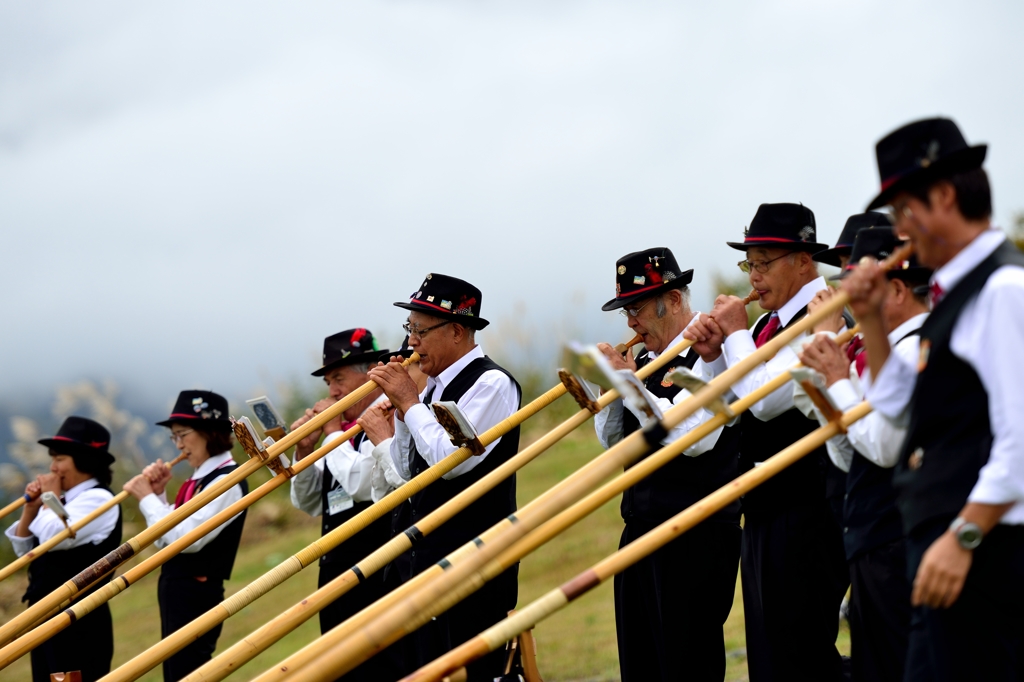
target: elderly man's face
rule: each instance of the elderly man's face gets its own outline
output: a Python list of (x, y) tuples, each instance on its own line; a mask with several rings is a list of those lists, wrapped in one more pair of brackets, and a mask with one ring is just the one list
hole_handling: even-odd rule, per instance
[[(749, 274), (750, 283), (760, 296), (759, 305), (766, 310), (778, 310), (798, 292), (805, 282), (800, 276), (801, 264), (806, 255), (798, 252), (791, 252), (785, 249), (756, 247), (747, 250), (747, 260), (754, 264)], [(759, 272), (757, 264), (767, 262), (766, 272)]]
[[(369, 380), (367, 374), (351, 366), (342, 366), (332, 370), (324, 376), (324, 380), (328, 387), (330, 396), (335, 400), (339, 401), (346, 396), (363, 385)], [(358, 418), (363, 410), (362, 401), (343, 412), (343, 416), (346, 421), (352, 421)]]
[(409, 336), (409, 347), (416, 351), (420, 356), (420, 370), (428, 376), (435, 377), (452, 364), (457, 357), (458, 353), (454, 343), (453, 332), (453, 323), (418, 311), (414, 311), (409, 314), (407, 321), (412, 330)]
[(657, 317), (658, 297), (647, 298), (627, 307), (640, 311), (637, 317), (627, 316), (627, 324), (634, 332), (642, 337), (646, 349), (658, 353), (663, 352), (679, 332), (679, 321), (676, 317), (680, 314), (681, 300), (678, 292), (669, 292), (662, 295), (662, 302), (665, 308), (665, 314), (661, 317)]

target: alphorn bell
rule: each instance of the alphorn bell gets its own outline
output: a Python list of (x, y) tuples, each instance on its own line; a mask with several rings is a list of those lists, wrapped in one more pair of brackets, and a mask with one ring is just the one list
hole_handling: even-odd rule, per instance
[[(459, 646), (405, 678), (400, 682), (425, 682), (442, 679), (446, 673), (454, 671), (504, 645), (505, 641), (527, 630), (612, 577), (655, 551), (824, 444), (829, 439), (845, 431), (846, 427), (870, 413), (870, 404), (863, 402), (841, 416), (841, 420), (820, 427), (770, 458), (755, 469), (748, 471), (629, 544), (469, 641)], [(316, 679), (301, 672), (294, 679)]]
[[(130, 494), (126, 491), (122, 491), (106, 502), (99, 506), (81, 519), (67, 526), (67, 521), (65, 521), (67, 528), (48, 540), (42, 543), (0, 570), (0, 580), (7, 578), (24, 566), (38, 558), (69, 537), (74, 537), (76, 532), (96, 519), (108, 510), (124, 501)], [(169, 469), (184, 459), (187, 456), (183, 453), (173, 460), (165, 464)]]
[[(310, 545), (206, 613), (140, 654), (103, 678), (103, 681), (135, 679), (226, 619), (319, 558), (436, 480), (491, 443), (564, 394), (567, 387), (559, 384), (480, 436), (474, 446), (463, 446), (403, 486)], [(0, 665), (8, 658), (0, 650)]]
[[(747, 396), (738, 400), (680, 438), (632, 466), (619, 476), (543, 525), (539, 529), (504, 552), (497, 561), (489, 565), (484, 579), (490, 580), (522, 558), (646, 477), (693, 445), (730, 421), (734, 416), (743, 412), (793, 379), (790, 372), (785, 372)], [(323, 654), (373, 617), (366, 609), (284, 661), (274, 670), (259, 678), (259, 682), (267, 682), (287, 677), (277, 671), (296, 671)], [(458, 563), (476, 547), (472, 542), (445, 559), (453, 565)], [(413, 586), (412, 581), (383, 598), (390, 604), (410, 592)], [(437, 567), (432, 567), (419, 575), (427, 579), (443, 572)], [(837, 338), (837, 343), (844, 343), (854, 336), (855, 330), (850, 330)], [(494, 527), (480, 537), (486, 544), (494, 533)], [(189, 677), (189, 681), (221, 678)], [(675, 382), (678, 371), (669, 375)], [(525, 507), (516, 516), (528, 512)], [(684, 385), (683, 388), (691, 389), (693, 385)]]
[[(369, 381), (281, 439), (261, 450), (257, 456), (241, 464), (232, 472), (220, 478), (172, 512), (77, 575), (0, 628), (0, 645), (9, 643), (22, 632), (109, 573), (151, 544), (169, 530), (265, 464), (274, 464), (286, 450), (370, 394), (378, 388), (375, 382)], [(273, 483), (276, 488), (292, 473), (282, 472), (264, 484), (244, 498), (250, 504), (270, 491), (257, 494), (262, 488)], [(308, 457), (314, 459), (324, 455), (338, 445), (339, 441), (321, 448)], [(418, 361), (419, 355), (415, 353), (402, 363), (407, 364)]]
[[(329, 661), (321, 661), (311, 679), (327, 679), (345, 673), (376, 652), (417, 628), (458, 601), (462, 592), (472, 592), (483, 581), (479, 571), (499, 553), (537, 527), (537, 519), (526, 520), (517, 516), (517, 523), (512, 524), (492, 543), (485, 544), (462, 565), (455, 566), (419, 591), (407, 597), (338, 645)], [(699, 408), (706, 407), (728, 389), (730, 385), (822, 319), (843, 307), (850, 297), (841, 291), (816, 311), (784, 330), (757, 350), (725, 371), (697, 393), (668, 411), (656, 428), (633, 434), (605, 453), (617, 455), (628, 462), (642, 456), (647, 448), (646, 442), (657, 442), (666, 430), (674, 427)], [(894, 253), (885, 263), (890, 268), (907, 257), (913, 248), (906, 246)], [(584, 488), (590, 480), (574, 476), (559, 485), (572, 481), (574, 492)], [(547, 505), (552, 516), (568, 506), (559, 500)]]

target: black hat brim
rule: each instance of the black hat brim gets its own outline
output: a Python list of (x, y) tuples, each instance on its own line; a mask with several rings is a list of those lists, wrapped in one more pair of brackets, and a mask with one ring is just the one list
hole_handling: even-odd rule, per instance
[(332, 370), (343, 366), (364, 363), (368, 363), (372, 364), (378, 361), (381, 354), (391, 352), (386, 349), (382, 351), (373, 351), (350, 355), (323, 366), (315, 371), (311, 372), (311, 376), (318, 377), (322, 377)]
[(412, 302), (394, 302), (394, 306), (412, 311), (421, 312), (431, 316), (460, 324), (468, 328), (476, 330), (481, 330), (489, 325), (489, 321), (479, 317), (465, 315), (453, 313), (433, 307)]
[(766, 240), (760, 240), (756, 238), (752, 238), (748, 241), (742, 242), (726, 242), (728, 246), (741, 251), (745, 251), (751, 248), (762, 247), (783, 249), (793, 251), (804, 251), (813, 254), (825, 250), (829, 248), (827, 244), (809, 242)]
[(840, 258), (843, 256), (849, 256), (852, 251), (852, 245), (850, 246), (842, 246), (830, 248), (817, 252), (812, 255), (812, 260), (817, 262), (836, 267), (842, 267)]
[(415, 351), (411, 348), (406, 347), (399, 350), (390, 351), (390, 350), (381, 351), (376, 358), (378, 362), (388, 363), (392, 356), (408, 359)]
[(179, 416), (156, 422), (155, 425), (169, 428), (175, 424), (187, 425), (189, 426), (200, 425), (200, 429), (204, 426), (216, 427), (231, 431), (232, 429), (232, 422), (228, 419), (204, 419), (200, 417), (193, 417)]
[(693, 273), (693, 269), (682, 272), (676, 279), (662, 284), (655, 288), (646, 290), (622, 297), (617, 297), (605, 303), (602, 307), (602, 311), (613, 311), (627, 306), (639, 300), (656, 296), (673, 289), (679, 289), (685, 287), (692, 281)]
[(96, 459), (105, 464), (112, 464), (116, 459), (105, 449), (98, 449), (73, 441), (51, 438), (45, 438), (37, 441), (40, 444), (60, 454), (75, 455), (79, 455)]
[(917, 169), (902, 176), (892, 184), (880, 192), (868, 205), (866, 210), (873, 210), (888, 205), (895, 196), (906, 187), (909, 182), (923, 180), (929, 177), (937, 177), (945, 173), (971, 170), (982, 166), (987, 153), (987, 145), (976, 145), (953, 153), (936, 161), (928, 166)]

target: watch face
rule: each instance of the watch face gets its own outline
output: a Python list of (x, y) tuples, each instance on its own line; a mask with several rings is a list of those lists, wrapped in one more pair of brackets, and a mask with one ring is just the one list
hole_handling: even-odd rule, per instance
[(965, 549), (972, 550), (981, 544), (982, 538), (982, 533), (980, 529), (976, 524), (970, 523), (964, 523), (957, 534), (957, 538), (960, 545)]

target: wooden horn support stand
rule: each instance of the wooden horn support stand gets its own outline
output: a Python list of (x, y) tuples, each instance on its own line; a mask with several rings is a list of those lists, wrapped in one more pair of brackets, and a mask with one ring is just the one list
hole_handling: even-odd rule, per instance
[[(306, 567), (314, 563), (324, 554), (330, 551), (472, 456), (475, 452), (472, 446), (459, 448), (441, 461), (333, 531), (286, 560), (228, 599), (126, 663), (103, 678), (104, 682), (136, 679), (188, 644)], [(560, 384), (479, 436), (479, 442), (484, 446), (496, 440), (551, 403), (566, 392), (565, 387)], [(491, 478), (491, 487), (509, 475), (509, 471), (500, 478)], [(0, 666), (7, 659), (0, 650)], [(317, 613), (317, 609), (310, 611), (303, 620)], [(479, 491), (476, 498), (486, 492), (486, 488)]]
[[(293, 445), (373, 392), (378, 386), (373, 382), (368, 382), (281, 439), (262, 450), (263, 459), (253, 458), (243, 463), (234, 471), (218, 480), (168, 515), (87, 568), (0, 628), (0, 645), (5, 645), (67, 603), (80, 593), (141, 551), (183, 520), (237, 484), (266, 463), (266, 459), (276, 459)], [(161, 564), (203, 535), (227, 520), (286, 481), (289, 474), (279, 474), (242, 499), (247, 502), (243, 507), (237, 503), (209, 521), (224, 518), (215, 525), (204, 524), (155, 555), (148, 562), (177, 545), (176, 551), (163, 555), (162, 561), (150, 565), (150, 570)], [(128, 586), (122, 576), (84, 600), (83, 605), (101, 593), (109, 595), (107, 599)], [(293, 468), (300, 470), (337, 446), (332, 443), (305, 458)], [(0, 653), (0, 670), (14, 660), (5, 654), (10, 647), (5, 647)], [(36, 642), (33, 647), (72, 622), (68, 620), (64, 625)], [(418, 361), (418, 357), (415, 353), (402, 364)], [(107, 588), (118, 585), (116, 592), (111, 593)], [(196, 536), (195, 532), (205, 527), (204, 531)], [(226, 511), (231, 511), (230, 515), (223, 517)], [(339, 444), (344, 440), (339, 439), (333, 442)]]
[[(538, 527), (542, 521), (559, 513), (605, 478), (600, 467), (590, 466), (600, 462), (614, 462), (615, 469), (636, 460), (693, 412), (710, 405), (724, 393), (732, 383), (775, 354), (785, 345), (848, 302), (848, 295), (840, 292), (816, 311), (782, 332), (759, 349), (727, 370), (694, 395), (667, 411), (658, 428), (632, 434), (575, 474), (550, 490), (531, 504), (537, 512), (527, 519), (518, 513), (508, 521), (505, 529), (489, 542), (480, 542), (480, 549), (458, 565), (454, 565), (420, 590), (389, 601), (389, 608), (361, 627), (318, 659), (315, 665), (306, 666), (294, 679), (311, 680), (329, 680), (343, 674), (398, 639), (421, 626), (482, 585), (485, 579), (481, 569), (496, 558), (500, 553)], [(283, 663), (257, 679), (275, 679), (275, 673), (282, 673), (291, 680), (294, 669)], [(890, 267), (906, 258), (912, 250), (904, 246), (885, 262)]]

